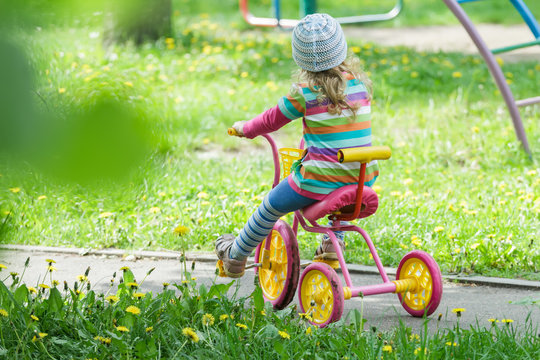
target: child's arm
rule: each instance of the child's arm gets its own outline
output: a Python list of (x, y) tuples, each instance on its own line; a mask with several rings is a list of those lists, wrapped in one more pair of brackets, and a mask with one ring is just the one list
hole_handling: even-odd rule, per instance
[(237, 131), (246, 137), (253, 138), (259, 135), (265, 134), (276, 131), (291, 121), (304, 116), (305, 112), (305, 100), (301, 92), (302, 91), (295, 87), (294, 86), (289, 95), (282, 97), (276, 106), (269, 109), (247, 122), (236, 122), (233, 126)]

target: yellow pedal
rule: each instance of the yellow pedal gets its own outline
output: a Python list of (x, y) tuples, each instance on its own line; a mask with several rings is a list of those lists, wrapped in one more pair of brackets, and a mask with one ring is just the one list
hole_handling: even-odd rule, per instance
[(339, 261), (337, 260), (332, 260), (318, 259), (314, 259), (313, 262), (320, 262), (325, 263), (334, 269), (338, 269), (340, 268)]
[(221, 277), (227, 277), (226, 273), (225, 273), (223, 265), (223, 261), (222, 260), (218, 260), (216, 264), (216, 267), (219, 271), (218, 275)]

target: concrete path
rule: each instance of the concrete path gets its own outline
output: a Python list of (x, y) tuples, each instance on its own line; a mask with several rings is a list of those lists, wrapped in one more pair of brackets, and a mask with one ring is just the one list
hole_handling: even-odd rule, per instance
[[(94, 290), (104, 292), (108, 291), (112, 274), (124, 266), (128, 266), (136, 276), (137, 281), (142, 281), (148, 271), (155, 268), (151, 275), (146, 278), (140, 290), (145, 291), (160, 292), (163, 282), (176, 283), (181, 282), (183, 269), (176, 253), (154, 253), (148, 252), (142, 257), (131, 255), (124, 257), (118, 256), (112, 251), (102, 251), (103, 255), (77, 255), (77, 250), (69, 249), (70, 253), (63, 249), (45, 249), (37, 247), (12, 247), (4, 245), (0, 248), (0, 263), (7, 265), (0, 278), (4, 278), (12, 271), (22, 274), (27, 257), (30, 257), (30, 264), (24, 275), (24, 282), (30, 286), (35, 286), (40, 282), (50, 283), (49, 279), (44, 280), (47, 266), (46, 259), (54, 259), (57, 270), (53, 274), (53, 278), (61, 282), (66, 281), (72, 287), (78, 275), (84, 274), (85, 270), (90, 267), (89, 278)], [(525, 281), (519, 282), (506, 281), (505, 287), (486, 286), (471, 284), (467, 285), (445, 280), (442, 301), (428, 325), (431, 330), (441, 327), (452, 327), (457, 321), (457, 316), (451, 312), (455, 308), (466, 308), (459, 322), (464, 328), (475, 324), (490, 327), (489, 318), (514, 320), (514, 325), (519, 327), (524, 325), (528, 315), (534, 324), (540, 324), (540, 307), (510, 304), (510, 302), (529, 298), (540, 299), (540, 282)], [(393, 329), (402, 321), (416, 331), (420, 331), (423, 326), (423, 320), (409, 316), (401, 306), (395, 293), (364, 298), (364, 314), (369, 326), (374, 326), (380, 329)], [(195, 270), (191, 275), (197, 278), (197, 283), (209, 286), (213, 283), (229, 283), (231, 279), (215, 277), (215, 255), (206, 253), (188, 254), (188, 272), (191, 268), (191, 263), (195, 258)], [(374, 284), (380, 282), (380, 276), (369, 274), (371, 268), (352, 266), (354, 284)], [(238, 296), (248, 296), (253, 290), (254, 271), (247, 271), (245, 276), (238, 283)], [(363, 300), (356, 298), (346, 301), (344, 316), (352, 309), (361, 309)], [(441, 320), (437, 321), (439, 314), (443, 314)]]
[[(453, 26), (440, 26), (387, 28), (371, 27), (345, 26), (344, 28), (347, 38), (353, 38), (388, 46), (405, 46), (421, 51), (435, 52), (439, 51), (448, 52), (460, 52), (470, 54), (478, 54), (478, 50), (465, 30), (460, 24)], [(525, 24), (508, 26), (491, 24), (475, 24), (478, 31), (490, 49), (527, 42), (535, 40), (533, 34)], [(506, 61), (540, 61), (540, 45), (498, 55)]]

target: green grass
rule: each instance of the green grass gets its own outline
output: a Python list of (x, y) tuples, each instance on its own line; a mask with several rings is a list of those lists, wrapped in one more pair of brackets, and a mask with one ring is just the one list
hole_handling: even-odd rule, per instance
[[(58, 147), (54, 128), (45, 119), (25, 134), (43, 148), (28, 139), (28, 151), (39, 154), (24, 162), (4, 156), (0, 165), (0, 242), (8, 243), (101, 248), (211, 250), (218, 234), (238, 231), (269, 189), (273, 173), (271, 159), (263, 141), (224, 137), (226, 128), (238, 120), (249, 119), (274, 104), (289, 88), (294, 64), (290, 56), (289, 34), (269, 31), (256, 32), (237, 21), (236, 3), (203, 7), (201, 2), (175, 3), (180, 12), (175, 17), (174, 49), (168, 49), (165, 40), (138, 49), (126, 44), (105, 52), (101, 45), (102, 14), (95, 14), (76, 25), (44, 25), (41, 30), (20, 30), (14, 39), (27, 50), (34, 76), (33, 97), (23, 99), (46, 119), (58, 120), (60, 129), (82, 118), (104, 100), (113, 100), (137, 114), (144, 126), (140, 129), (151, 137), (152, 152), (139, 167), (121, 170), (131, 175), (120, 182), (111, 181), (115, 173), (107, 173), (109, 180), (95, 184), (67, 182), (61, 169), (75, 165), (84, 179), (100, 166), (91, 153), (81, 153), (75, 144)], [(443, 53), (420, 53), (401, 47), (388, 48), (348, 38), (351, 49), (357, 53), (374, 82), (373, 128), (375, 143), (392, 147), (393, 158), (381, 164), (382, 173), (375, 187), (381, 198), (378, 214), (360, 223), (374, 240), (384, 264), (395, 267), (405, 253), (417, 247), (433, 254), (445, 273), (470, 273), (539, 279), (540, 184), (538, 107), (523, 109), (523, 119), (535, 160), (529, 160), (517, 143), (508, 113), (480, 57)], [(539, 66), (533, 63), (506, 64), (502, 65), (517, 99), (540, 94)], [(371, 264), (368, 249), (358, 237), (348, 237), (346, 257), (349, 262)], [(94, 147), (111, 166), (131, 153), (94, 138)], [(280, 144), (294, 147), (302, 133), (299, 120), (278, 132)], [(302, 257), (310, 257), (318, 243), (315, 237), (300, 230), (299, 241)], [(190, 229), (180, 240), (173, 230), (178, 226)], [(108, 129), (113, 139), (122, 140), (122, 129)], [(132, 151), (138, 143), (129, 144)]]
[(393, 330), (380, 332), (375, 326), (366, 325), (361, 311), (355, 310), (338, 322), (321, 329), (310, 324), (306, 316), (300, 316), (294, 306), (281, 311), (273, 311), (269, 303), (264, 303), (261, 288), (256, 288), (250, 296), (238, 297), (234, 289), (235, 282), (198, 287), (189, 272), (183, 272), (178, 284), (163, 284), (163, 290), (157, 294), (141, 292), (140, 287), (153, 270), (148, 271), (144, 279), (138, 283), (128, 267), (121, 268), (110, 278), (111, 290), (105, 294), (93, 291), (86, 275), (79, 275), (76, 283), (60, 285), (54, 279), (54, 263), (50, 262), (42, 282), (31, 286), (23, 284), (24, 274), (5, 274), (0, 282), (0, 356), (11, 359), (130, 359), (134, 358), (157, 359), (230, 359), (239, 358), (262, 359), (288, 358), (361, 359), (536, 359), (540, 354), (538, 324), (532, 324), (530, 320), (523, 324), (516, 324), (510, 319), (493, 320), (492, 324), (477, 324), (468, 328), (461, 327), (458, 320), (453, 328), (438, 328), (428, 332), (427, 321), (420, 333), (415, 333), (402, 323)]

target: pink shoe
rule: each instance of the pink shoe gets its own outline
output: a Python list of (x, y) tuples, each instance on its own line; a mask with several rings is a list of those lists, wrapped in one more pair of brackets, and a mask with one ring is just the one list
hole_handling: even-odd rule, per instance
[(239, 278), (244, 275), (247, 258), (243, 260), (239, 260), (233, 259), (229, 257), (230, 250), (235, 240), (235, 236), (231, 234), (224, 234), (217, 239), (215, 245), (215, 251), (218, 259), (222, 261), (223, 265), (223, 269), (227, 277), (235, 278)]

